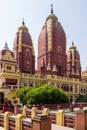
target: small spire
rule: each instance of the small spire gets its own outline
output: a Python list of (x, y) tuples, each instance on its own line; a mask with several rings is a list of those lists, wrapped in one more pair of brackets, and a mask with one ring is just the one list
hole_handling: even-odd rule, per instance
[(47, 69), (47, 70), (51, 70), (50, 62), (49, 64), (48, 62)]
[(25, 25), (24, 18), (22, 18), (22, 25)]
[(53, 15), (53, 4), (51, 4), (51, 12)]
[(76, 73), (76, 75), (79, 75), (79, 72), (77, 68)]
[(57, 69), (55, 63), (53, 67), (53, 72), (57, 72)]
[(6, 41), (4, 48), (5, 50), (9, 50), (7, 42)]
[(74, 45), (74, 42), (72, 42), (72, 45)]

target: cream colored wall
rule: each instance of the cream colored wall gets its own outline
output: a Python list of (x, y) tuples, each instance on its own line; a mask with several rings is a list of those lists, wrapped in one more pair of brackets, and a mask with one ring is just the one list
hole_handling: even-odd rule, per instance
[[(6, 64), (5, 72), (11, 72), (15, 73), (15, 65)], [(7, 69), (8, 66), (12, 67), (11, 68), (11, 70)]]
[(11, 100), (11, 102), (14, 96), (15, 91), (10, 91), (8, 94), (8, 100)]

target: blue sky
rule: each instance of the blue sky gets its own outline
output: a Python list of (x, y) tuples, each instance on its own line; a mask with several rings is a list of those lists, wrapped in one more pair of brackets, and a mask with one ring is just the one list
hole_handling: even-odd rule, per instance
[(86, 68), (87, 64), (87, 47), (86, 49), (87, 40), (87, 0), (42, 0), (44, 1), (40, 0), (0, 0), (0, 50), (4, 47), (4, 43), (7, 42), (10, 49), (11, 49), (12, 51), (14, 38), (19, 26), (20, 26), (22, 22), (22, 18), (24, 18), (25, 24), (28, 28), (34, 45), (36, 57), (37, 55), (37, 49), (38, 37), (42, 27), (45, 22), (46, 17), (50, 14), (50, 7), (52, 3), (53, 5), (54, 14), (58, 17), (59, 22), (62, 24), (62, 25), (65, 31), (67, 39), (67, 51), (70, 46), (72, 42), (72, 40), (77, 47), (77, 48), (80, 54), (82, 68), (83, 70)]

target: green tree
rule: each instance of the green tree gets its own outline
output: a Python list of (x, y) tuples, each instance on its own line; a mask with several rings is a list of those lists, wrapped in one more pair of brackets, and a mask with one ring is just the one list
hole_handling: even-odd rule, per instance
[(19, 96), (21, 100), (22, 103), (25, 104), (54, 104), (61, 103), (65, 103), (69, 102), (69, 98), (62, 89), (59, 89), (58, 87), (47, 85), (49, 84), (46, 84), (44, 85), (32, 87), (24, 87), (20, 89), (17, 90), (15, 94), (15, 96)]
[(24, 104), (27, 104), (26, 96), (27, 92), (28, 92), (33, 88), (31, 87), (24, 87), (17, 89), (14, 95), (15, 98), (16, 96), (20, 97), (20, 102)]
[(85, 95), (79, 95), (77, 99), (76, 98), (76, 102), (87, 102), (87, 94)]

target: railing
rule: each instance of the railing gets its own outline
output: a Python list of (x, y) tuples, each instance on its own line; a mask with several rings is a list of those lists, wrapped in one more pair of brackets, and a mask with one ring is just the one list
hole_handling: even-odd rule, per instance
[(2, 126), (3, 128), (4, 124), (4, 115), (2, 114), (0, 114), (0, 126)]
[(51, 78), (57, 80), (57, 79), (61, 80), (61, 79), (65, 81), (79, 81), (79, 79), (71, 78), (58, 76), (56, 75), (45, 75), (47, 76), (43, 75), (44, 76), (39, 75), (29, 74), (24, 73), (20, 73), (21, 76), (26, 77), (26, 76), (32, 78), (38, 78), (43, 79), (47, 79)]
[(23, 119), (22, 124), (22, 130), (31, 130), (31, 119), (27, 118), (29, 119), (25, 118), (27, 119)]
[[(48, 130), (51, 130), (51, 127), (49, 129), (49, 125), (50, 127), (51, 125), (51, 120), (50, 122), (49, 116), (48, 118), (45, 114), (44, 116), (41, 115), (35, 116), (39, 118), (34, 119), (33, 117), (32, 121), (30, 118), (24, 118), (26, 119), (22, 118), (25, 116), (23, 114), (19, 114), (15, 116), (14, 115), (10, 116), (7, 116), (7, 118), (4, 118), (4, 114), (1, 114), (0, 112), (0, 126), (2, 126), (5, 130), (9, 130), (7, 129), (12, 130), (22, 130), (20, 129), (25, 130), (32, 130), (33, 127), (33, 130), (34, 130), (38, 129), (39, 126), (39, 129), (40, 130), (42, 130), (41, 126), (42, 127), (43, 127), (47, 125)], [(45, 123), (40, 123), (43, 122)], [(38, 122), (38, 126), (37, 124)]]
[[(41, 119), (41, 121), (43, 117), (43, 122), (44, 121), (45, 121), (46, 117), (45, 119), (44, 116), (41, 115), (47, 115), (46, 116), (52, 121), (49, 122), (59, 125), (63, 125), (70, 128), (70, 127), (76, 129), (82, 130), (82, 128), (84, 124), (84, 129), (87, 125), (86, 126), (87, 118), (87, 110), (82, 110), (82, 108), (78, 111), (77, 112), (75, 111), (74, 113), (70, 113), (70, 111), (66, 113), (64, 110), (59, 110), (55, 112), (53, 111), (49, 111), (49, 109), (47, 108), (42, 109), (44, 110), (37, 110), (36, 106), (31, 109), (27, 109), (27, 108), (25, 105), (23, 108), (19, 108), (16, 114), (14, 113), (16, 115), (9, 115), (12, 113), (8, 112), (4, 113), (5, 114), (0, 113), (0, 126), (4, 127), (4, 129), (8, 127), (6, 126), (9, 126), (9, 130), (17, 130), (21, 130), (21, 129), (18, 129), (17, 129), (19, 125), (20, 127), (21, 128), (22, 125), (22, 130), (33, 130), (32, 129), (31, 125), (33, 125), (32, 121), (35, 121), (31, 119), (35, 119), (34, 117), (39, 117), (37, 116), (40, 115), (42, 116), (42, 117), (42, 118), (38, 118), (36, 118), (36, 122), (37, 122), (37, 120), (38, 120), (39, 123), (39, 120), (38, 119)], [(82, 120), (83, 124), (83, 125), (81, 125), (80, 121)], [(37, 123), (36, 124), (36, 126), (34, 126), (34, 129), (37, 125)], [(43, 124), (45, 123), (41, 123)], [(20, 113), (22, 114), (19, 114)]]
[(54, 113), (49, 113), (49, 115), (48, 115), (51, 120), (51, 123), (56, 124), (56, 114)]
[(9, 119), (9, 130), (15, 130), (15, 117), (10, 116)]
[[(22, 122), (22, 130), (31, 130), (31, 119), (27, 118), (25, 119), (23, 119)], [(9, 116), (9, 130), (15, 130), (15, 116)], [(0, 114), (0, 126), (4, 127), (4, 115), (2, 114)]]
[[(64, 126), (71, 127), (71, 128), (75, 128), (75, 116), (77, 115), (74, 115), (70, 114), (72, 115), (65, 114), (64, 119)], [(56, 124), (56, 114), (58, 112), (55, 112), (55, 113), (50, 111), (48, 115), (48, 116), (51, 120), (51, 123)], [(31, 109), (27, 109), (26, 112), (26, 116), (27, 118), (31, 118)], [(17, 113), (23, 114), (22, 113), (22, 108), (19, 108)], [(39, 115), (37, 114), (42, 114), (42, 110), (37, 110), (36, 114)]]
[[(65, 115), (64, 118), (64, 126), (71, 127), (71, 128), (75, 128), (75, 116), (71, 115)], [(22, 122), (22, 129), (25, 130), (31, 130), (31, 118), (25, 118), (27, 119), (23, 119)], [(9, 116), (9, 130), (15, 130), (15, 117), (17, 116)], [(56, 124), (56, 113), (52, 113), (50, 112), (48, 116), (51, 120), (51, 123)], [(4, 127), (4, 115), (2, 114), (0, 114), (0, 126)], [(41, 112), (42, 111), (37, 111), (37, 114), (40, 114)], [(31, 116), (31, 112), (29, 116), (29, 114), (26, 116), (30, 117)]]
[(71, 127), (71, 128), (75, 128), (75, 119), (76, 115), (65, 115), (64, 118), (64, 126)]
[[(5, 115), (1, 113), (0, 114), (0, 126), (2, 126), (2, 128), (5, 124), (4, 122), (6, 119), (9, 119), (9, 130), (15, 130), (15, 124), (17, 124), (17, 120), (20, 116), (20, 121), (22, 118), (22, 129), (25, 130), (31, 130), (31, 123), (32, 125), (31, 120), (32, 122), (31, 118), (33, 119), (35, 117), (39, 115), (44, 115), (44, 114), (48, 116), (50, 119), (52, 124), (53, 123), (59, 125), (63, 125), (67, 127), (75, 128), (77, 125), (77, 127), (79, 126), (80, 128), (80, 122), (79, 124), (78, 119), (81, 120), (77, 117), (81, 116), (83, 116), (82, 120), (83, 119), (84, 119), (83, 121), (87, 122), (87, 118), (86, 120), (87, 115), (87, 111), (82, 110), (83, 107), (81, 105), (79, 111), (75, 112), (77, 111), (72, 112), (74, 111), (70, 112), (71, 111), (68, 109), (69, 111), (65, 112), (64, 110), (53, 111), (49, 111), (49, 109), (47, 108), (42, 109), (44, 110), (38, 110), (36, 109), (38, 108), (34, 107), (31, 109), (27, 108), (26, 106), (19, 108), (17, 104), (16, 106), (15, 104), (14, 115), (10, 115), (10, 113), (9, 112), (5, 113)], [(85, 127), (85, 122), (84, 125)], [(78, 115), (79, 113), (79, 116)], [(8, 115), (8, 118), (7, 117)]]

